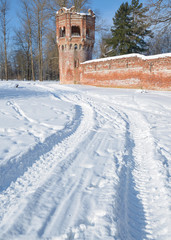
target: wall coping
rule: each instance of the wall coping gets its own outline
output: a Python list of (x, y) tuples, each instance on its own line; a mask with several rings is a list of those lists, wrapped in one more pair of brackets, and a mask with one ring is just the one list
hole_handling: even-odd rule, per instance
[(136, 57), (141, 59), (144, 60), (156, 59), (163, 58), (171, 57), (171, 53), (158, 54), (156, 55), (147, 56), (139, 54), (135, 54), (133, 53), (134, 54), (129, 54), (117, 56), (110, 57), (97, 59), (86, 61), (80, 64), (82, 65), (92, 63), (104, 62), (106, 61), (118, 59), (127, 58), (131, 58)]

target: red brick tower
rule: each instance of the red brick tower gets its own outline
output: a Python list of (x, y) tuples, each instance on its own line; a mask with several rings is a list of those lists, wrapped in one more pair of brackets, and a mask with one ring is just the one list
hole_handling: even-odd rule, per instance
[(95, 38), (95, 15), (92, 10), (88, 10), (88, 14), (82, 13), (78, 13), (75, 11), (75, 6), (69, 9), (63, 8), (58, 11), (56, 15), (56, 31), (57, 41), (59, 52), (59, 57), (60, 79), (60, 83), (68, 84), (79, 83), (80, 77), (80, 70), (79, 65), (83, 62), (92, 59), (92, 52), (94, 44)]

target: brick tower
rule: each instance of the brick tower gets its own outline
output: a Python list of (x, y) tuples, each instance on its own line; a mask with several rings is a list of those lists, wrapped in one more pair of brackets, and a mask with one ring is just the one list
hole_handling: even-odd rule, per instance
[(95, 15), (92, 10), (88, 10), (88, 14), (83, 13), (79, 13), (75, 11), (75, 7), (69, 9), (63, 8), (58, 11), (56, 15), (56, 34), (59, 53), (59, 58), (60, 80), (61, 83), (68, 84), (79, 83), (80, 77), (80, 70), (79, 65), (83, 62), (92, 59), (92, 51), (94, 46), (95, 38)]

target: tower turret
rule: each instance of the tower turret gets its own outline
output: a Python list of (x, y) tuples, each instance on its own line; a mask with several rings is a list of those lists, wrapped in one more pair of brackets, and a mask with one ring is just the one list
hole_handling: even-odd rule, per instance
[(87, 14), (83, 13), (79, 13), (75, 11), (75, 7), (69, 9), (63, 8), (58, 11), (56, 15), (56, 33), (57, 41), (59, 52), (59, 59), (60, 79), (61, 83), (78, 83), (80, 78), (80, 74), (79, 67), (80, 63), (92, 59), (92, 53), (94, 45), (95, 39), (95, 15), (92, 10), (89, 10)]

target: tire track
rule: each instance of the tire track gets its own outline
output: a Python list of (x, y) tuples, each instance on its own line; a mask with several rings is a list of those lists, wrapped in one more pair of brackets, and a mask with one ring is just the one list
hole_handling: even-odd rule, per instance
[[(136, 188), (139, 192), (139, 197), (142, 202), (145, 214), (146, 223), (145, 232), (146, 230), (147, 239), (171, 239), (171, 233), (169, 227), (171, 223), (171, 216), (169, 200), (169, 194), (166, 187), (166, 183), (163, 174), (162, 176), (163, 168), (161, 162), (157, 158), (155, 142), (150, 132), (150, 128), (147, 122), (140, 113), (136, 112), (129, 112), (129, 118), (131, 126), (131, 134), (135, 144), (133, 151), (135, 166), (133, 173), (134, 181), (135, 179)], [(164, 229), (163, 226), (167, 226)]]
[[(115, 107), (111, 103), (99, 105), (95, 104), (90, 98), (88, 100), (94, 108), (96, 112), (97, 116), (97, 120), (101, 129), (104, 124), (105, 126), (105, 121), (109, 123), (109, 121), (111, 125), (115, 130), (115, 135), (119, 129), (120, 138), (123, 133), (125, 141), (124, 145), (124, 149), (125, 149), (122, 153), (118, 153), (115, 148), (113, 145), (114, 155), (113, 154), (114, 160), (108, 167), (105, 171), (108, 172), (114, 163), (114, 168), (112, 174), (118, 176), (118, 179), (113, 177), (113, 182), (110, 188), (110, 193), (113, 193), (110, 200), (107, 198), (106, 204), (107, 208), (112, 207), (109, 211), (113, 213), (107, 216), (107, 221), (114, 223), (108, 226), (108, 232), (113, 232), (113, 237), (117, 235), (117, 239), (131, 239), (143, 239), (146, 237), (145, 226), (146, 226), (144, 209), (141, 201), (138, 197), (139, 191), (136, 189), (135, 182), (133, 175), (134, 164), (133, 150), (135, 146), (133, 141), (131, 137), (131, 133), (128, 116), (124, 112), (124, 111)], [(105, 202), (106, 197), (106, 190), (101, 195), (102, 201), (101, 199), (102, 206)], [(102, 239), (96, 237), (98, 236), (93, 234), (85, 239)], [(102, 223), (105, 224), (99, 227), (103, 229), (106, 224)], [(118, 154), (120, 155), (119, 158), (122, 160), (118, 160)], [(114, 191), (116, 196), (114, 198)], [(117, 218), (117, 224), (115, 223)], [(117, 191), (115, 192), (115, 188)]]
[[(14, 175), (10, 174), (9, 176), (13, 176), (9, 182), (8, 186), (12, 180), (16, 181), (8, 187), (6, 191), (3, 191), (0, 196), (1, 202), (0, 201), (1, 217), (1, 226), (0, 240), (6, 238), (11, 231), (9, 226), (9, 230), (5, 224), (12, 215), (15, 220), (22, 214), (22, 211), (17, 214), (18, 208), (24, 210), (26, 206), (26, 202), (22, 200), (27, 198), (30, 192), (35, 192), (39, 194), (35, 198), (37, 202), (40, 197), (44, 192), (44, 187), (40, 188), (40, 179), (43, 175), (43, 179), (41, 180), (41, 184), (46, 180), (55, 167), (60, 162), (65, 159), (68, 154), (71, 154), (72, 150), (88, 133), (92, 126), (92, 122), (87, 123), (87, 115), (91, 116), (91, 109), (87, 105), (83, 104), (79, 105), (75, 104), (76, 108), (76, 112), (74, 117), (71, 123), (67, 125), (65, 129), (53, 135), (46, 139), (44, 143), (37, 146), (30, 152), (28, 152), (24, 157), (23, 155), (19, 162), (25, 161), (26, 165), (22, 171), (19, 171), (18, 166), (21, 164), (15, 163), (12, 170), (20, 173), (21, 174)], [(36, 159), (30, 163), (30, 169), (27, 161), (32, 155), (29, 154), (36, 154)], [(20, 231), (19, 228), (12, 224), (11, 230), (12, 228), (17, 235)], [(70, 165), (70, 160), (68, 163), (66, 160), (66, 164)], [(28, 221), (32, 221), (29, 218), (29, 213), (28, 216)], [(21, 224), (20, 220), (18, 226)], [(6, 165), (6, 169), (4, 168), (6, 170), (8, 169)], [(20, 199), (19, 203), (17, 199)], [(64, 165), (65, 168), (65, 162)]]
[[(118, 177), (113, 178), (113, 183), (110, 187), (112, 195), (111, 199), (106, 201), (106, 206), (112, 206), (109, 211), (112, 212), (106, 219), (112, 223), (108, 228), (108, 232), (113, 232), (113, 236), (117, 239), (126, 240), (124, 239), (130, 240), (137, 239), (141, 240), (146, 238), (146, 233), (145, 229), (146, 223), (144, 208), (142, 203), (138, 196), (140, 192), (136, 187), (135, 178), (134, 180), (133, 172), (135, 165), (133, 153), (135, 146), (134, 140), (131, 135), (131, 128), (129, 119), (124, 109), (121, 108), (110, 102), (104, 103), (100, 105), (95, 104), (92, 99), (87, 98), (93, 108), (95, 109), (99, 126), (100, 127), (104, 126), (106, 122), (115, 129), (114, 134), (118, 134), (116, 133), (119, 132), (119, 139), (123, 134), (123, 151), (118, 152), (115, 146), (112, 146), (114, 152), (113, 156), (114, 160), (108, 167), (105, 171), (108, 172), (110, 168), (114, 165), (113, 174)], [(104, 204), (106, 197), (106, 191), (101, 194), (102, 197), (101, 203)], [(92, 234), (92, 236), (85, 239), (102, 239), (97, 237), (97, 235)], [(103, 229), (105, 224), (101, 226), (99, 227)]]
[(7, 189), (10, 185), (11, 183), (16, 181), (17, 178), (23, 175), (25, 171), (27, 171), (29, 167), (30, 167), (37, 161), (38, 161), (41, 156), (47, 153), (52, 150), (54, 146), (62, 142), (66, 138), (67, 138), (75, 132), (80, 124), (82, 116), (82, 110), (80, 106), (76, 105), (75, 106), (75, 114), (73, 117), (72, 121), (67, 124), (66, 124), (65, 128), (47, 137), (43, 143), (39, 142), (25, 153), (21, 156), (10, 159), (7, 163), (1, 166), (0, 167), (0, 171), (1, 175), (0, 180), (0, 192)]
[[(129, 110), (129, 112), (124, 108), (114, 104), (110, 104), (103, 108), (103, 110), (110, 107), (113, 111), (117, 112), (120, 117), (125, 123), (125, 152), (122, 156), (122, 163), (118, 166), (120, 170), (118, 173), (119, 177), (118, 192), (118, 197), (115, 203), (117, 207), (114, 210), (114, 216), (118, 216), (117, 233), (119, 239), (160, 239), (166, 239), (170, 231), (167, 227), (163, 231), (162, 225), (170, 226), (170, 218), (169, 193), (166, 189), (167, 183), (164, 183), (164, 179), (160, 174), (165, 171), (159, 161), (158, 162), (154, 153), (156, 149), (155, 142), (150, 133), (150, 128), (145, 120), (138, 111)], [(149, 184), (155, 188), (156, 180), (154, 176), (156, 176), (157, 180), (160, 183), (156, 190), (150, 193), (150, 188), (148, 188)], [(155, 204), (156, 206), (152, 204), (155, 199), (162, 199), (167, 204), (163, 204), (161, 201)], [(156, 214), (156, 208), (161, 211), (160, 215)], [(166, 212), (165, 207), (168, 208), (166, 216), (162, 213)], [(167, 164), (167, 160), (165, 158), (165, 164)], [(153, 218), (149, 216), (153, 214)], [(137, 160), (143, 164), (138, 163)], [(148, 139), (152, 139), (149, 142)], [(151, 170), (151, 164), (153, 167)], [(163, 198), (161, 194), (161, 193), (163, 193)], [(159, 215), (161, 219), (158, 219)], [(101, 107), (100, 112), (102, 109), (102, 105)], [(142, 188), (140, 187), (142, 183)]]
[[(139, 192), (136, 187), (136, 185), (133, 174), (133, 171), (135, 167), (135, 161), (133, 153), (135, 147), (135, 143), (131, 136), (131, 128), (130, 124), (129, 119), (124, 110), (118, 107), (110, 106), (110, 109), (117, 113), (120, 118), (124, 124), (123, 123), (124, 129), (124, 137), (125, 141), (124, 146), (124, 151), (120, 157), (122, 160), (118, 166), (118, 178), (119, 178), (117, 186), (116, 185), (117, 191), (117, 196), (115, 202), (115, 206), (113, 214), (117, 220), (117, 224), (116, 239), (126, 240), (140, 239), (138, 240), (146, 239), (146, 234), (145, 230), (146, 222), (144, 209), (143, 205), (141, 201), (138, 197)], [(115, 156), (115, 160), (117, 164), (117, 156)]]
[[(62, 141), (61, 146), (53, 152), (49, 152), (47, 157), (43, 155), (43, 161), (49, 164), (51, 158), (57, 159), (61, 157), (58, 152), (64, 148), (64, 152), (69, 145), (77, 142), (77, 145), (85, 135), (87, 137), (79, 145), (84, 146), (85, 152), (79, 152), (79, 146), (74, 148), (74, 152), (62, 158), (63, 159), (54, 169), (51, 173), (51, 177), (41, 186), (34, 186), (32, 195), (28, 196), (29, 200), (21, 207), (22, 211), (15, 217), (15, 223), (10, 226), (9, 229), (1, 228), (3, 233), (1, 236), (4, 238), (10, 237), (12, 232), (15, 239), (19, 234), (24, 236), (26, 235), (32, 239), (38, 239), (47, 238), (50, 236), (63, 236), (64, 239), (99, 239), (103, 238), (113, 239), (116, 231), (116, 225), (113, 218), (114, 198), (113, 191), (117, 182), (117, 178), (115, 174), (116, 168), (113, 159), (112, 143), (116, 141), (112, 138), (115, 128), (111, 124), (111, 131), (110, 135), (104, 134), (107, 126), (115, 120), (116, 116), (112, 117), (109, 113), (111, 110), (107, 108), (107, 112), (100, 111), (91, 100), (79, 95), (72, 95), (67, 94), (67, 97), (61, 95), (60, 97), (66, 101), (73, 102), (82, 106), (84, 113), (80, 126), (70, 140), (68, 144), (62, 145), (66, 140)], [(42, 173), (43, 166), (37, 166), (36, 173), (41, 170)], [(78, 174), (73, 177), (73, 173), (79, 168)], [(117, 129), (119, 129), (119, 118), (117, 121)], [(82, 124), (82, 129), (78, 135), (78, 131)], [(12, 212), (12, 219), (14, 216), (15, 212)], [(94, 127), (94, 121), (98, 123)], [(41, 225), (37, 225), (36, 222), (41, 223)], [(98, 168), (95, 167), (98, 161)], [(30, 176), (34, 176), (33, 171)], [(35, 179), (39, 178), (35, 175)], [(26, 187), (27, 184), (22, 184)], [(35, 170), (31, 168), (30, 171)], [(49, 170), (49, 166), (46, 168)], [(110, 150), (109, 152), (105, 150)], [(100, 196), (99, 194), (100, 187)]]
[[(111, 99), (109, 105), (113, 110), (118, 112), (123, 120), (124, 120), (126, 125), (125, 130), (126, 130), (125, 137), (126, 140), (125, 145), (125, 154), (119, 157), (123, 159), (118, 172), (120, 184), (118, 184), (118, 197), (116, 201), (117, 211), (114, 210), (114, 215), (117, 219), (117, 235), (116, 239), (123, 239), (121, 240), (130, 239), (151, 239), (160, 240), (171, 239), (171, 232), (169, 228), (171, 224), (171, 216), (169, 198), (170, 200), (170, 192), (168, 191), (170, 187), (169, 178), (170, 180), (169, 166), (168, 162), (170, 158), (168, 152), (163, 150), (163, 152), (151, 134), (151, 129), (149, 124), (140, 111), (141, 107), (137, 103), (137, 98), (133, 97), (134, 106), (129, 104), (127, 109), (123, 103), (120, 104)], [(107, 97), (104, 99), (109, 102)], [(145, 108), (144, 113), (147, 112)], [(116, 157), (116, 164), (117, 162), (117, 155)], [(155, 108), (154, 111), (156, 113)]]
[[(167, 157), (169, 153), (159, 152), (148, 122), (139, 110), (134, 99), (132, 104), (128, 108), (106, 97), (104, 102), (99, 105), (99, 101), (85, 93), (75, 89), (60, 86), (58, 97), (52, 87), (47, 87), (53, 97), (75, 105), (75, 113), (74, 122), (77, 122), (74, 128), (72, 124), (67, 127), (68, 132), (60, 142), (53, 139), (46, 144), (52, 147), (45, 153), (39, 155), (37, 159), (23, 174), (0, 195), (1, 202), (0, 209), (4, 209), (2, 213), (0, 239), (16, 239), (20, 237), (31, 239), (56, 239), (103, 240), (138, 240), (150, 239), (161, 240), (169, 240), (171, 235), (169, 231), (170, 219), (170, 212), (168, 186), (165, 178), (162, 174), (165, 170), (163, 165), (168, 165)], [(161, 163), (159, 154), (163, 154), (163, 161)]]

